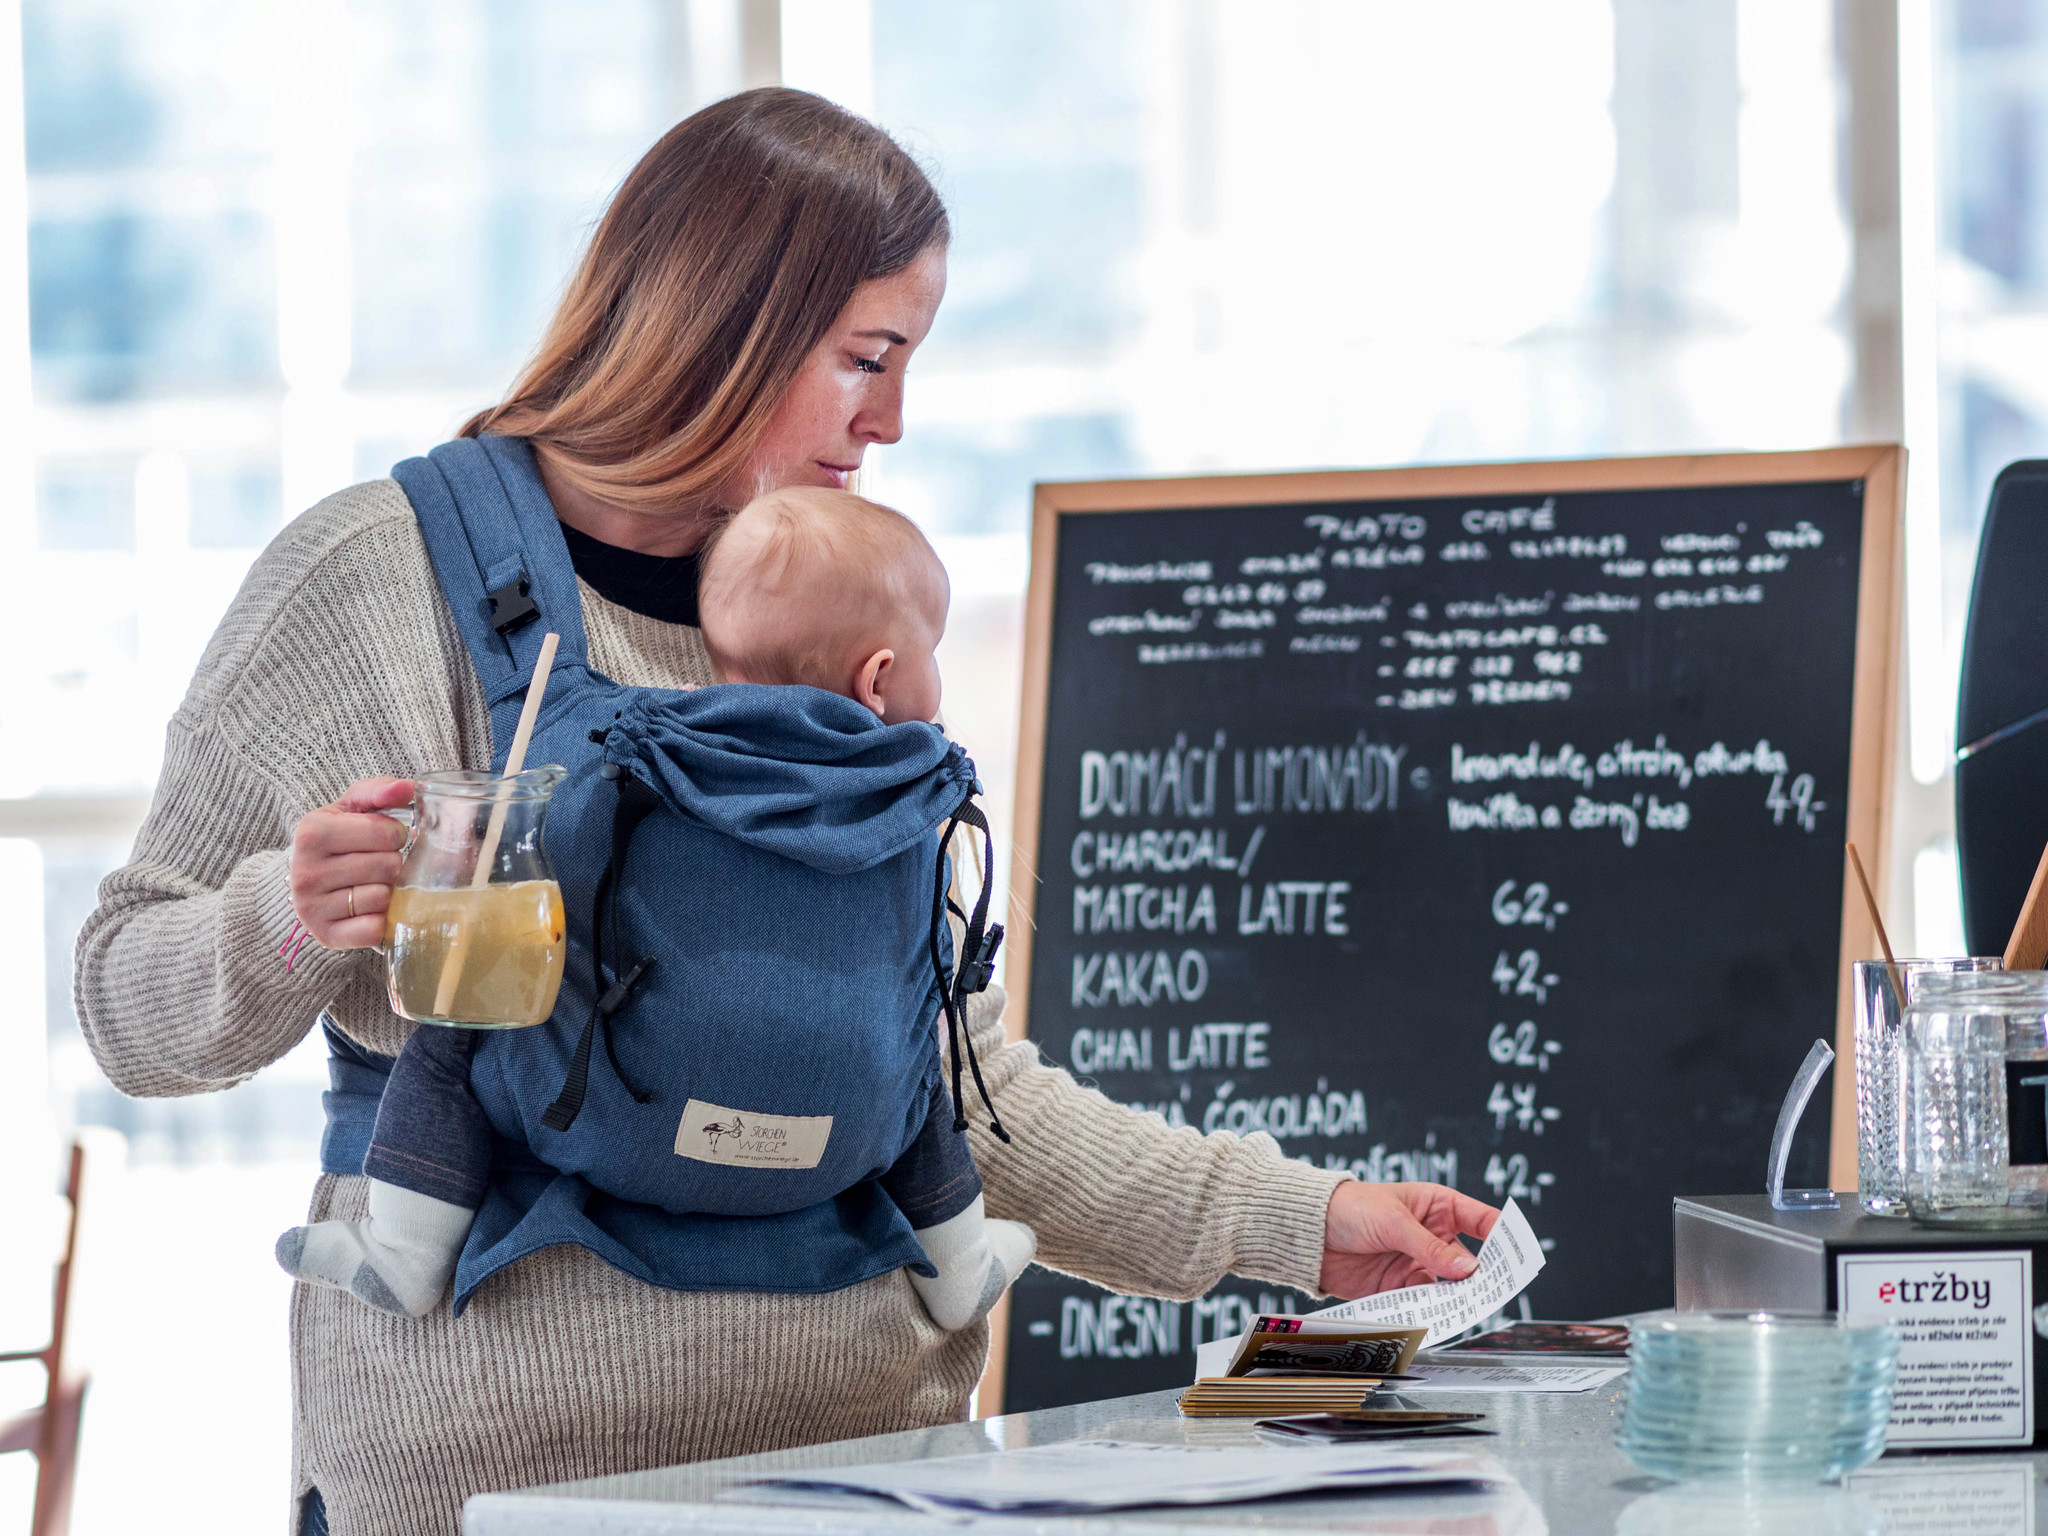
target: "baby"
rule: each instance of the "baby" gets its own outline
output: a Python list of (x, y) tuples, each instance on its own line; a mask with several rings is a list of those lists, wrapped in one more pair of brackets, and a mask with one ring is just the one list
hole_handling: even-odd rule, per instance
[[(719, 683), (810, 685), (856, 701), (886, 726), (933, 721), (941, 698), (935, 651), (944, 630), (950, 591), (944, 568), (915, 525), (899, 514), (841, 490), (799, 488), (770, 493), (749, 504), (716, 536), (703, 561), (699, 602), (704, 641)], [(366, 1218), (291, 1228), (277, 1243), (278, 1262), (299, 1279), (345, 1290), (379, 1309), (419, 1318), (439, 1304), (483, 1198), (491, 1163), (491, 1125), (469, 1082), (477, 1031), (422, 1024), (408, 1039), (384, 1091), (364, 1171), (371, 1179)], [(935, 1073), (917, 1137), (878, 1182), (906, 1217), (936, 1274), (909, 1277), (935, 1323), (954, 1330), (983, 1317), (1035, 1252), (1035, 1236), (1022, 1224), (985, 1218), (979, 1174), (942, 1082)], [(904, 1117), (910, 1105), (874, 1105), (874, 1114)], [(861, 913), (845, 911), (845, 924), (859, 929)], [(906, 967), (926, 964), (921, 954), (902, 957)]]

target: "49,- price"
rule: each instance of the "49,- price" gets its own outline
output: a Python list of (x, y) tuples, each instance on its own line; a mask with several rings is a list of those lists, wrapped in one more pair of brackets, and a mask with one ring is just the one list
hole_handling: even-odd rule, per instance
[(1556, 1121), (1561, 1115), (1557, 1107), (1538, 1104), (1536, 1083), (1518, 1083), (1511, 1086), (1503, 1081), (1497, 1081), (1488, 1097), (1486, 1109), (1494, 1116), (1497, 1130), (1505, 1130), (1511, 1118), (1519, 1130), (1541, 1136), (1546, 1124)]

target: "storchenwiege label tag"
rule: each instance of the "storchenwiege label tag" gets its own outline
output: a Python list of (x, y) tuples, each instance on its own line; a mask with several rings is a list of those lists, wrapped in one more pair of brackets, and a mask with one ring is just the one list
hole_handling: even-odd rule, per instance
[(2034, 1436), (2033, 1350), (2031, 1250), (1846, 1253), (1837, 1258), (1837, 1308), (1854, 1319), (1883, 1318), (1898, 1324), (1902, 1337), (1887, 1447), (2026, 1446)]
[(741, 1111), (693, 1099), (689, 1100), (679, 1125), (674, 1150), (681, 1157), (727, 1166), (802, 1170), (818, 1166), (829, 1139), (834, 1116), (790, 1116)]

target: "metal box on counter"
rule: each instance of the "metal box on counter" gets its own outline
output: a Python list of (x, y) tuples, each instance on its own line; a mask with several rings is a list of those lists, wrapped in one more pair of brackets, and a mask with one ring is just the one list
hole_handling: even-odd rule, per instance
[(1905, 1219), (1864, 1216), (1850, 1191), (1837, 1211), (1777, 1211), (1765, 1195), (1681, 1197), (1674, 1201), (1676, 1304), (1679, 1310), (1825, 1310), (1889, 1318), (1901, 1327), (1902, 1345), (1888, 1446), (1935, 1449), (2006, 1449), (2048, 1446), (2048, 1381), (2036, 1331), (2048, 1322), (2048, 1223), (1993, 1230), (1921, 1227)]

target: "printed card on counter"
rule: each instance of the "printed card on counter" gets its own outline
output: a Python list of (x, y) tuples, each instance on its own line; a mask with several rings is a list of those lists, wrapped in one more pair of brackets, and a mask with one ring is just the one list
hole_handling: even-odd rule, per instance
[(1839, 1311), (1855, 1319), (1882, 1318), (1896, 1323), (1903, 1334), (1886, 1447), (2028, 1446), (2034, 1437), (2032, 1251), (1988, 1251), (1844, 1253), (1836, 1259)]
[(1425, 1335), (1422, 1328), (1374, 1329), (1321, 1318), (1256, 1317), (1224, 1374), (1229, 1377), (1278, 1375), (1288, 1377), (1383, 1377), (1405, 1373)]
[[(1343, 1303), (1309, 1314), (1308, 1320), (1326, 1323), (1351, 1323), (1390, 1329), (1423, 1328), (1422, 1348), (1459, 1334), (1497, 1313), (1525, 1289), (1546, 1262), (1540, 1245), (1517, 1203), (1509, 1199), (1479, 1253), (1477, 1269), (1464, 1280), (1409, 1287)], [(1197, 1379), (1222, 1375), (1246, 1340), (1240, 1335), (1197, 1346)]]

